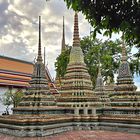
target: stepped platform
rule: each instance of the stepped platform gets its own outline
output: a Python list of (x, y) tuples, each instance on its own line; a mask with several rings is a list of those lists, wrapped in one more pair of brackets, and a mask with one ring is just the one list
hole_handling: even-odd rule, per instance
[(100, 130), (94, 131), (89, 131), (81, 130), (79, 131), (75, 131), (65, 132), (65, 133), (53, 136), (41, 137), (21, 138), (0, 134), (0, 139), (9, 140), (16, 140), (14, 139), (19, 140), (47, 140), (45, 139), (50, 140), (76, 140), (74, 139), (81, 140), (138, 140), (140, 139), (140, 135), (138, 134), (132, 134), (119, 132), (105, 131)]
[(116, 131), (134, 133), (140, 134), (140, 117), (136, 116), (120, 115), (100, 115), (96, 116), (92, 115), (80, 115), (74, 116), (76, 115), (65, 114), (67, 115), (26, 115), (20, 116), (22, 115), (16, 115), (0, 116), (0, 133), (7, 134), (19, 137), (39, 137), (44, 136), (55, 135), (64, 132), (79, 130), (101, 130)]

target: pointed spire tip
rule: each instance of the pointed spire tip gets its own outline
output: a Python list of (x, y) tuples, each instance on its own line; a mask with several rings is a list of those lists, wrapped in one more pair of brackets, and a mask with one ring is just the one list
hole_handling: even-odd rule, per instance
[(75, 46), (79, 47), (80, 45), (79, 31), (78, 20), (78, 14), (79, 13), (75, 12), (74, 19), (74, 28), (73, 41), (73, 47), (77, 47)]
[(42, 61), (41, 48), (41, 16), (39, 16), (39, 36), (38, 49), (38, 56), (37, 60), (40, 61)]
[(63, 17), (63, 29), (62, 36), (62, 40), (61, 53), (65, 50), (65, 29), (64, 16)]
[(126, 62), (127, 60), (127, 53), (125, 43), (124, 37), (122, 37), (122, 62)]

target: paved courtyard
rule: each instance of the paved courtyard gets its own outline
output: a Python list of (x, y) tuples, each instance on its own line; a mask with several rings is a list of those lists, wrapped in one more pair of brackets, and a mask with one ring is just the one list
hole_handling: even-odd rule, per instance
[(140, 140), (140, 134), (136, 134), (124, 133), (119, 132), (103, 131), (70, 131), (72, 132), (67, 132), (54, 136), (45, 137), (31, 138), (22, 138), (16, 137), (0, 134), (0, 140)]

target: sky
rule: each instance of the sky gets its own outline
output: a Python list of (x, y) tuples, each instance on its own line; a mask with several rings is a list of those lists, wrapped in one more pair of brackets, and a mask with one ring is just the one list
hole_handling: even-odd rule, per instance
[[(63, 0), (51, 0), (47, 2), (45, 1), (47, 0), (29, 0), (31, 1), (23, 0), (0, 0), (0, 55), (3, 55), (16, 58), (25, 60), (33, 62), (37, 54), (38, 40), (38, 16), (42, 16), (42, 48), (43, 50), (45, 46), (46, 48), (46, 60), (49, 69), (51, 72), (53, 78), (55, 76), (54, 65), (56, 58), (60, 53), (61, 49), (62, 31), (62, 20), (64, 15), (65, 17), (65, 24), (66, 40), (66, 44), (72, 44), (73, 21), (73, 16), (74, 12), (72, 10), (68, 10)], [(90, 31), (90, 26), (81, 13), (79, 16), (79, 21), (80, 21), (79, 25), (81, 29), (80, 33), (81, 37), (88, 35)]]
[[(57, 57), (61, 51), (62, 29), (62, 24), (63, 16), (65, 16), (65, 30), (66, 44), (72, 45), (73, 21), (74, 11), (67, 9), (66, 5), (64, 0), (49, 0), (47, 3), (46, 0), (0, 0), (0, 55), (2, 55), (28, 61), (33, 62), (37, 55), (38, 39), (38, 16), (41, 16), (42, 20), (42, 49), (46, 46), (46, 61), (47, 65), (52, 77), (55, 77), (55, 70), (54, 63)], [(81, 38), (90, 34), (90, 26), (88, 22), (83, 15), (79, 12), (79, 20), (80, 36)], [(140, 87), (140, 83), (138, 78), (135, 78), (136, 85)], [(121, 36), (116, 34), (112, 36), (113, 40)], [(104, 40), (108, 38), (101, 36), (103, 35), (98, 35), (97, 37)]]

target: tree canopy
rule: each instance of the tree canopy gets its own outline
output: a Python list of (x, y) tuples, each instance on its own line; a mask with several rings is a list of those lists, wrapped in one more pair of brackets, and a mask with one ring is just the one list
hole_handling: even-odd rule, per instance
[(92, 40), (88, 37), (86, 37), (81, 40), (81, 47), (83, 51), (84, 55), (84, 59), (86, 64), (88, 68), (89, 74), (91, 75), (91, 79), (93, 83), (93, 86), (95, 86), (97, 75), (98, 73), (99, 63), (101, 64), (101, 68), (102, 74), (104, 78), (104, 81), (106, 81), (108, 76), (111, 77), (111, 82), (115, 81), (114, 80), (114, 73), (116, 73), (118, 69), (120, 61), (120, 52), (121, 54), (120, 42), (119, 40), (113, 41), (115, 42), (111, 41), (108, 40), (104, 42), (101, 40), (96, 39)]
[(66, 49), (67, 48), (64, 52), (63, 50), (62, 52), (57, 58), (55, 63), (56, 73), (57, 71), (56, 76), (56, 77), (61, 78), (59, 77), (64, 77), (64, 76), (66, 72), (67, 65), (69, 61), (70, 52), (71, 48), (71, 46), (66, 45)]
[(127, 42), (132, 45), (132, 44), (137, 46), (140, 47), (140, 1), (138, 0), (64, 0), (69, 8), (73, 8), (76, 11), (80, 11), (83, 13), (94, 28), (94, 36), (96, 36), (96, 33), (101, 33), (101, 32), (104, 28), (104, 35), (109, 35), (110, 37), (113, 32), (116, 32), (114, 33), (121, 31), (124, 33), (124, 36)]

